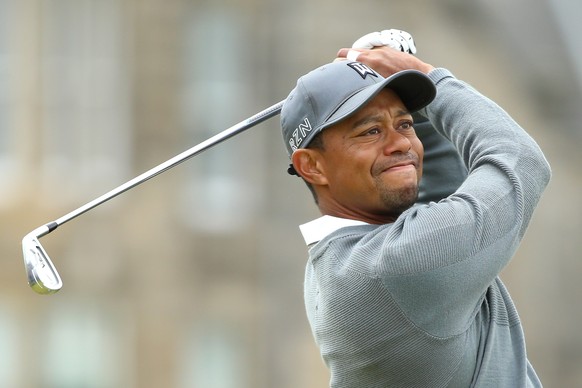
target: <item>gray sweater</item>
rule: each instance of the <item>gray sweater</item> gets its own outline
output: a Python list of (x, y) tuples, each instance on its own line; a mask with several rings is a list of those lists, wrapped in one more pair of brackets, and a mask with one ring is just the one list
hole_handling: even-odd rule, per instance
[(498, 275), (514, 254), (525, 232), (536, 205), (550, 178), (550, 168), (538, 146), (501, 108), (444, 69), (435, 69), (429, 75), (438, 88), (437, 98), (421, 113), (432, 125), (421, 124), (416, 129), (425, 146), (425, 170), (418, 204), (405, 212), (393, 223), (384, 225), (356, 225), (339, 228), (324, 236), (310, 249), (305, 278), (305, 300), (308, 319), (322, 356), (331, 373), (330, 386), (339, 388), (406, 387), (490, 387), (495, 388), (542, 387), (527, 358), (523, 332), (515, 306)]

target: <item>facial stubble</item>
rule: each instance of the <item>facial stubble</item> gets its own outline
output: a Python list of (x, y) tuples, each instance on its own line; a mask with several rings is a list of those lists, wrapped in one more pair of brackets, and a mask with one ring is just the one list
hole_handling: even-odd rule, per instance
[[(419, 179), (418, 177), (419, 173), (418, 168), (416, 168), (417, 179), (406, 185), (394, 187), (385, 182), (382, 175), (384, 168), (383, 166), (377, 166), (373, 175), (376, 187), (378, 191), (379, 198), (387, 214), (396, 217), (409, 208), (414, 205), (418, 197), (419, 187), (418, 183)], [(416, 167), (419, 162), (417, 157), (409, 153), (397, 159), (413, 161), (413, 165)], [(397, 161), (392, 160), (392, 164)]]

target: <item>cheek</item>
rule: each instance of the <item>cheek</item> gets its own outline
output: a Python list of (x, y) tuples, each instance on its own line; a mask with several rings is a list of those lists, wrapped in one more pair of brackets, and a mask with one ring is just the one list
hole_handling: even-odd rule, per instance
[[(332, 163), (328, 165), (327, 173), (330, 189), (336, 191), (342, 192), (346, 192), (354, 189), (361, 190), (363, 187), (371, 185), (371, 166), (373, 162), (369, 156), (356, 153), (345, 153), (341, 154), (337, 153)], [(362, 156), (368, 156), (367, 158)]]

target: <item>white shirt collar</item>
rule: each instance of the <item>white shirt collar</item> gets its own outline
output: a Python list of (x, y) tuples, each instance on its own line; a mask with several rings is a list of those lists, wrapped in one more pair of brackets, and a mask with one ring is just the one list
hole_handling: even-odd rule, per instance
[(308, 246), (318, 242), (333, 232), (341, 228), (349, 226), (368, 225), (366, 222), (335, 217), (327, 215), (321, 217), (305, 224), (299, 226), (301, 232), (305, 241)]

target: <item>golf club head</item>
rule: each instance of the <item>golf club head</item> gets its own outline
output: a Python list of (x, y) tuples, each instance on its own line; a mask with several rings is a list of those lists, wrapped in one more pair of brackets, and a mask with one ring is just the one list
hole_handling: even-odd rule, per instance
[(34, 231), (23, 238), (22, 243), (24, 262), (29, 285), (34, 291), (40, 294), (51, 294), (56, 292), (62, 288), (62, 281), (56, 269), (52, 263), (48, 255), (38, 240), (39, 235)]

